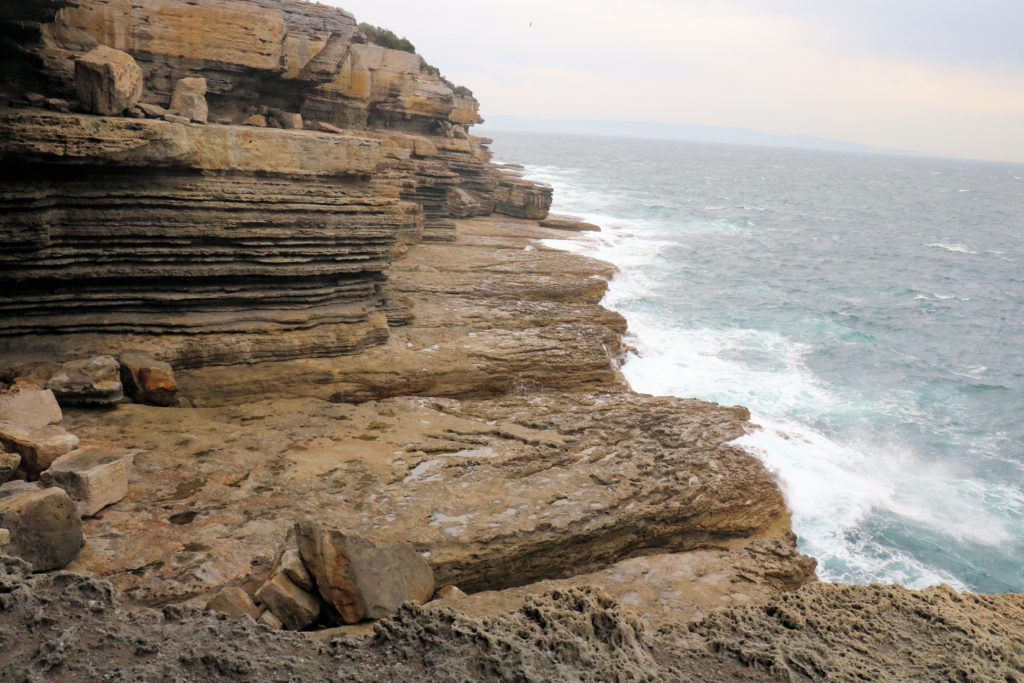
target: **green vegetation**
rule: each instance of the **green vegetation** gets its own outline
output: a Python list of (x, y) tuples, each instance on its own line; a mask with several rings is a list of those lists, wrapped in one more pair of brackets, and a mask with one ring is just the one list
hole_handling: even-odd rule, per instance
[(387, 29), (366, 23), (360, 23), (357, 28), (368, 37), (366, 38), (372, 43), (386, 48), (398, 50), (410, 53), (416, 53), (414, 45), (408, 39), (404, 37), (399, 38), (395, 33)]

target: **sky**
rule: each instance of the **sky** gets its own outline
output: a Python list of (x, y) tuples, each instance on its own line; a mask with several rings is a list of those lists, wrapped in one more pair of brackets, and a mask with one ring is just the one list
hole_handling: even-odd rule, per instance
[(805, 134), (885, 148), (913, 150), (944, 156), (1024, 163), (1024, 0), (631, 0), (625, 3), (588, 0), (329, 0), (363, 21), (383, 26), (409, 38), (419, 52), (451, 80), (472, 89), (481, 103), (481, 113), (547, 118), (661, 122), (746, 128), (781, 135)]

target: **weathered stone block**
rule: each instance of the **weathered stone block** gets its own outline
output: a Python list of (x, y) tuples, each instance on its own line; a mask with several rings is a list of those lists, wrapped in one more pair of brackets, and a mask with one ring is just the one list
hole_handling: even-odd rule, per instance
[(284, 629), (284, 623), (267, 608), (259, 617), (257, 620), (258, 623), (274, 630), (280, 630)]
[(4, 548), (6, 546), (10, 543), (10, 531), (5, 528), (0, 528), (0, 548)]
[(283, 573), (279, 573), (270, 578), (256, 593), (256, 598), (263, 603), (291, 630), (300, 630), (313, 622), (320, 614), (322, 607), (322, 603), (318, 596), (308, 593), (297, 586)]
[(28, 428), (39, 428), (51, 424), (58, 424), (62, 419), (62, 413), (59, 405), (54, 395), (50, 390), (34, 389), (26, 389), (19, 391), (0, 395), (0, 422), (8, 422)]
[(140, 102), (136, 105), (138, 109), (142, 111), (147, 118), (161, 119), (169, 112), (163, 107), (158, 105)]
[(58, 458), (79, 446), (78, 437), (57, 426), (49, 425), (36, 429), (32, 429), (9, 423), (0, 422), (0, 444), (8, 450), (21, 456), (21, 467), (30, 475), (35, 476), (47, 468)]
[(254, 114), (243, 121), (243, 125), (263, 128), (267, 127), (267, 122), (266, 117), (260, 114)]
[(303, 129), (303, 121), (300, 113), (291, 113), (287, 112), (279, 114), (274, 117), (282, 129), (295, 129), (299, 130)]
[(20, 465), (21, 461), (21, 457), (19, 454), (5, 451), (0, 448), (0, 484), (3, 484), (10, 480)]
[(0, 486), (0, 526), (10, 531), (10, 542), (5, 549), (5, 554), (16, 556), (31, 564), (36, 572), (66, 567), (77, 556), (83, 543), (82, 524), (74, 503), (61, 488), (42, 488), (16, 481)]
[(364, 619), (377, 619), (395, 613), (405, 601), (426, 602), (434, 595), (434, 574), (426, 560), (408, 543), (382, 544), (337, 530), (328, 530), (313, 522), (304, 522), (296, 525), (297, 539), (302, 560), (315, 578), (321, 596), (336, 609), (346, 623), (355, 623)]
[(241, 618), (247, 615), (255, 619), (260, 611), (248, 594), (239, 587), (224, 587), (206, 603), (206, 609), (226, 614), (234, 618)]
[(316, 593), (317, 590), (315, 581), (302, 561), (301, 557), (297, 549), (292, 548), (284, 552), (279, 561), (279, 569), (295, 584), (307, 592)]
[(44, 485), (61, 487), (74, 500), (81, 516), (92, 516), (105, 507), (121, 500), (127, 495), (129, 477), (134, 457), (129, 451), (98, 447), (88, 447), (73, 451), (55, 460), (40, 478)]
[(181, 78), (177, 83), (172, 98), (170, 108), (171, 112), (196, 123), (206, 123), (208, 118), (208, 105), (205, 97), (207, 90), (206, 78), (200, 77)]
[(111, 356), (98, 356), (94, 358), (64, 363), (60, 372), (51, 377), (46, 386), (54, 393), (59, 403), (67, 405), (113, 405), (123, 400), (123, 390), (120, 378), (120, 370), (118, 362)]
[(137, 402), (153, 405), (168, 406), (174, 403), (178, 389), (171, 365), (165, 362), (155, 360), (141, 352), (126, 351), (119, 355), (121, 381), (125, 392)]
[(136, 104), (141, 96), (143, 85), (143, 72), (130, 55), (122, 51), (101, 45), (92, 50), (77, 61), (75, 65), (75, 83), (83, 108), (89, 112), (104, 115), (118, 115)]

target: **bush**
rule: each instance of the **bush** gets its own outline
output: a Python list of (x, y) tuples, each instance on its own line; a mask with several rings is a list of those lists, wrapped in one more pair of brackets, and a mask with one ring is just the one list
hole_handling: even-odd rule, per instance
[(386, 48), (398, 50), (410, 53), (416, 53), (414, 45), (408, 39), (404, 37), (399, 38), (394, 32), (384, 28), (371, 25), (367, 23), (360, 23), (357, 28), (365, 34), (368, 40), (372, 43)]

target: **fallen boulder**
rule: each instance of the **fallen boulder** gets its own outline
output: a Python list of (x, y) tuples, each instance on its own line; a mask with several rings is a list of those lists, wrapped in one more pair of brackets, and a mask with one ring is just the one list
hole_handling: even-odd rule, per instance
[(0, 422), (0, 444), (8, 451), (19, 454), (21, 461), (20, 467), (31, 476), (37, 476), (57, 459), (79, 446), (79, 438), (56, 425), (49, 425), (34, 429), (7, 422)]
[(107, 406), (117, 404), (124, 399), (123, 389), (120, 379), (120, 370), (118, 362), (111, 356), (104, 355), (93, 358), (64, 363), (61, 370), (49, 379), (46, 385), (54, 394), (61, 405)]
[(172, 113), (196, 123), (207, 123), (209, 111), (206, 99), (207, 85), (206, 79), (201, 77), (181, 78), (176, 84), (170, 107)]
[(294, 129), (299, 130), (303, 129), (303, 121), (300, 113), (285, 112), (275, 115), (274, 118), (282, 129)]
[(20, 465), (21, 461), (21, 457), (18, 453), (13, 453), (0, 449), (0, 484), (3, 484), (10, 480)]
[(81, 516), (92, 516), (105, 507), (121, 500), (127, 495), (129, 477), (133, 461), (133, 454), (125, 450), (99, 447), (87, 447), (72, 451), (54, 461), (46, 471), (42, 472), (40, 479), (45, 486), (55, 486), (65, 490), (74, 501)]
[(22, 482), (11, 482), (0, 487), (0, 526), (10, 531), (10, 542), (4, 550), (5, 554), (21, 558), (32, 565), (34, 571), (38, 572), (67, 567), (77, 556), (84, 541), (81, 519), (71, 498), (61, 488), (43, 488)]
[(447, 207), (450, 216), (454, 218), (465, 218), (482, 214), (481, 204), (471, 195), (461, 188), (455, 187), (449, 189), (447, 195)]
[(377, 619), (396, 613), (399, 607), (407, 601), (426, 603), (433, 595), (435, 585), (433, 572), (426, 560), (408, 543), (383, 544), (337, 530), (323, 528), (315, 522), (300, 522), (295, 528), (301, 558), (315, 580), (321, 596), (334, 607), (345, 622), (351, 624), (366, 619)]
[(271, 577), (256, 593), (256, 598), (265, 605), (290, 630), (300, 630), (314, 622), (321, 613), (323, 604), (319, 597), (307, 592), (296, 585), (283, 572), (279, 572)]
[(47, 425), (59, 423), (62, 419), (62, 413), (59, 405), (52, 391), (39, 389), (25, 389), (0, 395), (0, 422), (7, 422), (30, 428), (39, 428)]
[(178, 389), (171, 364), (155, 360), (141, 352), (126, 351), (119, 355), (120, 377), (124, 391), (134, 400), (139, 403), (162, 406), (173, 405)]
[(4, 548), (6, 546), (10, 543), (10, 531), (5, 528), (0, 528), (0, 548)]
[(153, 104), (140, 102), (136, 106), (147, 118), (160, 119), (164, 117), (168, 112), (164, 107)]
[(236, 587), (225, 587), (216, 593), (206, 604), (206, 609), (225, 614), (233, 618), (239, 619), (248, 616), (256, 620), (259, 610), (251, 598), (243, 589)]
[(102, 115), (118, 115), (136, 104), (141, 96), (143, 87), (143, 71), (129, 54), (106, 46), (100, 45), (75, 62), (75, 83), (83, 108), (89, 112)]
[(539, 221), (539, 226), (550, 228), (571, 231), (600, 231), (601, 229), (598, 225), (586, 222), (574, 217), (566, 216), (550, 216)]

